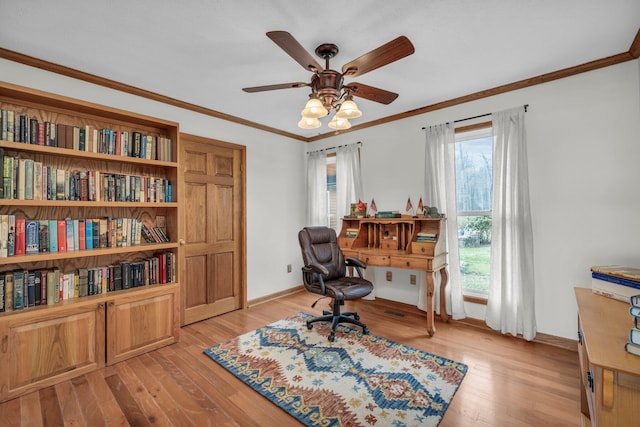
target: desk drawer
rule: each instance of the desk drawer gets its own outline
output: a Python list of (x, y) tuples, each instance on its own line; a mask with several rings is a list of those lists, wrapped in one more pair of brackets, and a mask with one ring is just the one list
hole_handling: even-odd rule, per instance
[(365, 262), (367, 265), (376, 266), (390, 266), (390, 257), (387, 255), (379, 255), (361, 254), (361, 260)]
[(400, 257), (392, 257), (391, 259), (390, 266), (399, 268), (419, 270), (425, 271), (431, 269), (431, 260), (429, 259), (418, 258), (408, 257)]
[(435, 246), (435, 242), (411, 242), (411, 253), (426, 256), (434, 256)]

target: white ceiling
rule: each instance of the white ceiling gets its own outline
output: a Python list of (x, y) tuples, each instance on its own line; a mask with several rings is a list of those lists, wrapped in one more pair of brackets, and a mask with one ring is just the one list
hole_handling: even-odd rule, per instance
[(364, 115), (352, 123), (359, 124), (628, 51), (640, 27), (640, 0), (372, 0), (368, 1), (248, 0), (0, 0), (0, 47), (110, 79), (304, 137), (311, 137), (329, 132), (325, 117), (321, 128), (313, 130), (298, 129), (297, 122), (309, 92), (307, 87), (249, 94), (240, 90), (244, 87), (311, 80), (311, 75), (266, 36), (266, 31), (287, 30), (312, 54), (320, 43), (335, 43), (341, 51), (331, 62), (331, 69), (340, 70), (342, 65), (401, 35), (407, 36), (415, 46), (415, 54), (356, 78), (358, 82), (398, 93), (399, 97), (390, 106), (355, 98)]

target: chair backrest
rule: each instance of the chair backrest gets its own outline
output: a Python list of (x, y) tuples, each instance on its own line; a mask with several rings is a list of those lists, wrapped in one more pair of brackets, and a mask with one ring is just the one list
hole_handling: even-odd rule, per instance
[(345, 277), (346, 273), (346, 266), (344, 257), (337, 243), (337, 239), (335, 231), (331, 228), (325, 227), (306, 227), (298, 233), (299, 242), (301, 247), (304, 265), (308, 266), (313, 263), (317, 263), (325, 267), (329, 272), (329, 276), (324, 278), (324, 280), (332, 280)]

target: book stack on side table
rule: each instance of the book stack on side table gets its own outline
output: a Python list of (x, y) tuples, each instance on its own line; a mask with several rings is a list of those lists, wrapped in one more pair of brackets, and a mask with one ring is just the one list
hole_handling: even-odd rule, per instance
[(610, 266), (595, 266), (591, 267), (592, 277), (592, 291), (597, 294), (627, 302), (632, 296), (640, 294), (640, 268), (628, 267), (616, 265)]
[(625, 350), (630, 353), (640, 356), (640, 293), (639, 295), (635, 295), (630, 298), (630, 313), (632, 316), (634, 324), (629, 333), (629, 341), (625, 345)]

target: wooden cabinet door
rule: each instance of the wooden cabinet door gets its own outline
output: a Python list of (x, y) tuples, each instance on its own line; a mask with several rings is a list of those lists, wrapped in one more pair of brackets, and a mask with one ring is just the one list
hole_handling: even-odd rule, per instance
[(0, 318), (0, 401), (4, 401), (29, 392), (90, 372), (104, 365), (104, 345), (105, 309), (103, 303), (89, 302), (66, 307), (62, 306), (38, 310), (31, 310)]
[(244, 173), (245, 153), (244, 147), (194, 136), (181, 134), (181, 182), (184, 186), (181, 192), (184, 205), (184, 247), (181, 252), (184, 256), (181, 270), (182, 298), (183, 302), (182, 323), (188, 324), (241, 308), (245, 305), (245, 258), (244, 213), (245, 183)]
[(110, 365), (140, 354), (177, 342), (179, 338), (179, 284), (166, 284), (152, 286), (147, 290), (119, 295), (107, 303), (106, 363)]

